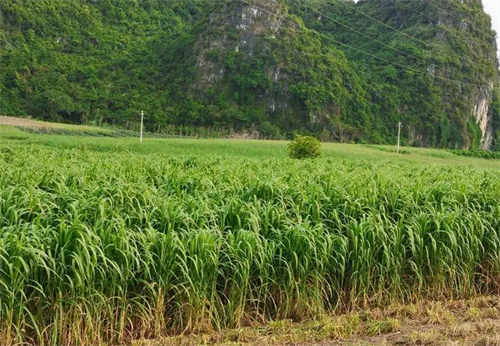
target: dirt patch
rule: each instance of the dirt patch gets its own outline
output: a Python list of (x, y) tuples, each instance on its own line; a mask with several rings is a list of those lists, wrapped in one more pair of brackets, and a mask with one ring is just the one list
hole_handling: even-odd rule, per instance
[(500, 345), (500, 319), (485, 319), (481, 321), (453, 323), (449, 325), (406, 325), (401, 327), (400, 331), (391, 334), (368, 338), (355, 339), (343, 342), (331, 343), (324, 343), (324, 345), (486, 345)]
[(96, 127), (97, 126), (78, 125), (41, 121), (28, 118), (13, 117), (9, 116), (0, 116), (0, 126), (3, 125), (12, 126), (27, 132), (39, 134), (51, 134), (74, 135), (103, 136), (109, 136), (116, 137), (128, 135), (128, 132), (124, 130), (119, 130)]
[(46, 122), (38, 121), (26, 118), (22, 118), (6, 116), (0, 116), (0, 125), (6, 125), (18, 127), (44, 128), (49, 128), (53, 126), (52, 124)]
[(326, 315), (316, 320), (297, 323), (287, 320), (271, 322), (267, 324), (202, 334), (194, 334), (149, 340), (136, 341), (133, 345), (138, 346), (182, 345), (311, 345), (323, 346), (344, 345), (469, 345), (500, 346), (500, 296), (488, 296), (465, 300), (439, 301), (422, 301), (417, 304), (397, 305), (367, 310), (359, 310), (340, 315)]

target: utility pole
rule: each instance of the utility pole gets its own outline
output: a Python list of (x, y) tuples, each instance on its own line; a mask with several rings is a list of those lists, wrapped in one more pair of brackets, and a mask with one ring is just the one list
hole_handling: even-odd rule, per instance
[(142, 145), (143, 141), (143, 129), (144, 115), (144, 111), (141, 111), (141, 116), (140, 133), (140, 142)]
[(400, 121), (398, 124), (398, 129), (397, 146), (397, 153), (400, 153), (400, 144), (401, 128), (402, 124)]

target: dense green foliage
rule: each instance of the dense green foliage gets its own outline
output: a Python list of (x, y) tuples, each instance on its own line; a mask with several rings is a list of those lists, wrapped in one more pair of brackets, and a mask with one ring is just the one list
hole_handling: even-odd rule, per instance
[(500, 160), (500, 152), (485, 151), (461, 150), (452, 150), (453, 153), (457, 155), (469, 157), (475, 157), (487, 159), (495, 159)]
[(312, 6), (307, 6), (303, 0), (289, 0), (295, 13), (303, 17), (307, 25), (324, 34), (326, 43), (332, 38), (340, 42), (350, 60), (358, 63), (370, 85), (369, 94), (377, 121), (374, 125), (376, 132), (383, 133), (383, 129), (402, 121), (405, 126), (405, 136), (410, 144), (461, 148), (465, 147), (477, 149), (479, 145), (480, 132), (472, 119), (472, 106), (477, 100), (479, 92), (491, 82), (496, 85), (498, 79), (495, 34), (491, 29), (490, 19), (483, 11), (480, 0), (452, 1), (363, 0), (356, 4), (351, 1), (335, 1), (315, 0)]
[(318, 140), (313, 137), (307, 136), (298, 136), (288, 144), (288, 148), (289, 156), (296, 159), (315, 158), (320, 156), (321, 144)]
[(138, 2), (122, 0), (90, 1), (83, 0), (67, 1), (1, 0), (0, 6), (0, 108), (2, 113), (13, 114), (31, 114), (43, 119), (82, 123), (90, 122), (119, 124), (130, 127), (136, 120), (138, 111), (144, 109), (148, 112), (147, 126), (153, 130), (155, 124), (169, 121), (166, 107), (171, 103), (162, 76), (170, 61), (164, 55), (175, 47), (189, 43), (191, 24), (199, 14), (199, 0), (170, 1), (152, 0)]
[[(460, 296), (481, 292), (497, 292), (500, 272), (500, 177), (498, 169), (468, 169), (469, 163), (415, 155), (400, 156), (363, 147), (329, 147), (321, 159), (305, 161), (286, 159), (285, 144), (271, 142), (213, 141), (192, 142), (152, 140), (140, 146), (136, 140), (38, 136), (14, 132), (0, 137), (0, 343), (7, 345), (19, 342), (57, 344), (101, 344), (188, 330), (239, 325), (250, 319), (304, 318), (322, 311), (333, 311), (368, 302), (374, 304), (429, 295)], [(434, 160), (440, 164), (418, 163), (420, 159)], [(473, 160), (450, 155), (457, 160)]]
[[(225, 0), (174, 0), (170, 1), (80, 0), (70, 1), (0, 0), (0, 114), (32, 115), (38, 118), (76, 123), (114, 124), (131, 129), (137, 128), (139, 110), (146, 110), (146, 126), (149, 131), (172, 132), (172, 128), (184, 128), (179, 133), (195, 134), (200, 131), (206, 133), (246, 132), (255, 137), (275, 138), (292, 137), (296, 133), (312, 134), (326, 140), (384, 143), (393, 143), (397, 121), (404, 122), (403, 138), (407, 144), (477, 149), (482, 134), (472, 118), (472, 110), (480, 92), (491, 82), (497, 82), (496, 51), (490, 22), (477, 1), (412, 1), (364, 0), (356, 4), (351, 0), (327, 1), (282, 0), (272, 5), (264, 0), (254, 0), (257, 8), (264, 6), (266, 10), (258, 16), (264, 30), (255, 25), (255, 37), (249, 36), (238, 25), (245, 2)], [(264, 18), (269, 14), (279, 19), (279, 30), (273, 31)], [(251, 49), (240, 49), (241, 42), (250, 42)], [(495, 121), (495, 132), (500, 127)]]
[(492, 127), (494, 131), (494, 145), (493, 150), (496, 151), (500, 151), (500, 88), (497, 88), (494, 93), (493, 96), (493, 101), (491, 109), (492, 119)]

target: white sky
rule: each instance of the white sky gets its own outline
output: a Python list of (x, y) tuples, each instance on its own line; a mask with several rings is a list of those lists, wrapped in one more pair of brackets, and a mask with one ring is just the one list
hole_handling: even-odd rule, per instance
[(497, 40), (499, 48), (500, 46), (500, 4), (499, 0), (483, 0), (483, 4), (486, 11), (492, 18), (493, 24), (493, 28), (497, 33)]

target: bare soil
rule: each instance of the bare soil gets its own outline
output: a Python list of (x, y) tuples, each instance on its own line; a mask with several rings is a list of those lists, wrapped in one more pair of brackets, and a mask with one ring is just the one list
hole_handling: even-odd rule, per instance
[(323, 316), (317, 319), (297, 323), (288, 320), (271, 322), (267, 324), (213, 332), (195, 333), (152, 340), (134, 341), (133, 346), (190, 345), (302, 345), (326, 346), (349, 345), (461, 345), (500, 346), (500, 296), (485, 296), (467, 300), (433, 301), (422, 301), (417, 304), (401, 305), (393, 305), (383, 308), (354, 311), (346, 314), (331, 316)]
[(0, 125), (6, 125), (18, 127), (39, 128), (49, 128), (53, 126), (53, 125), (47, 122), (38, 121), (27, 118), (22, 118), (6, 116), (0, 116)]

